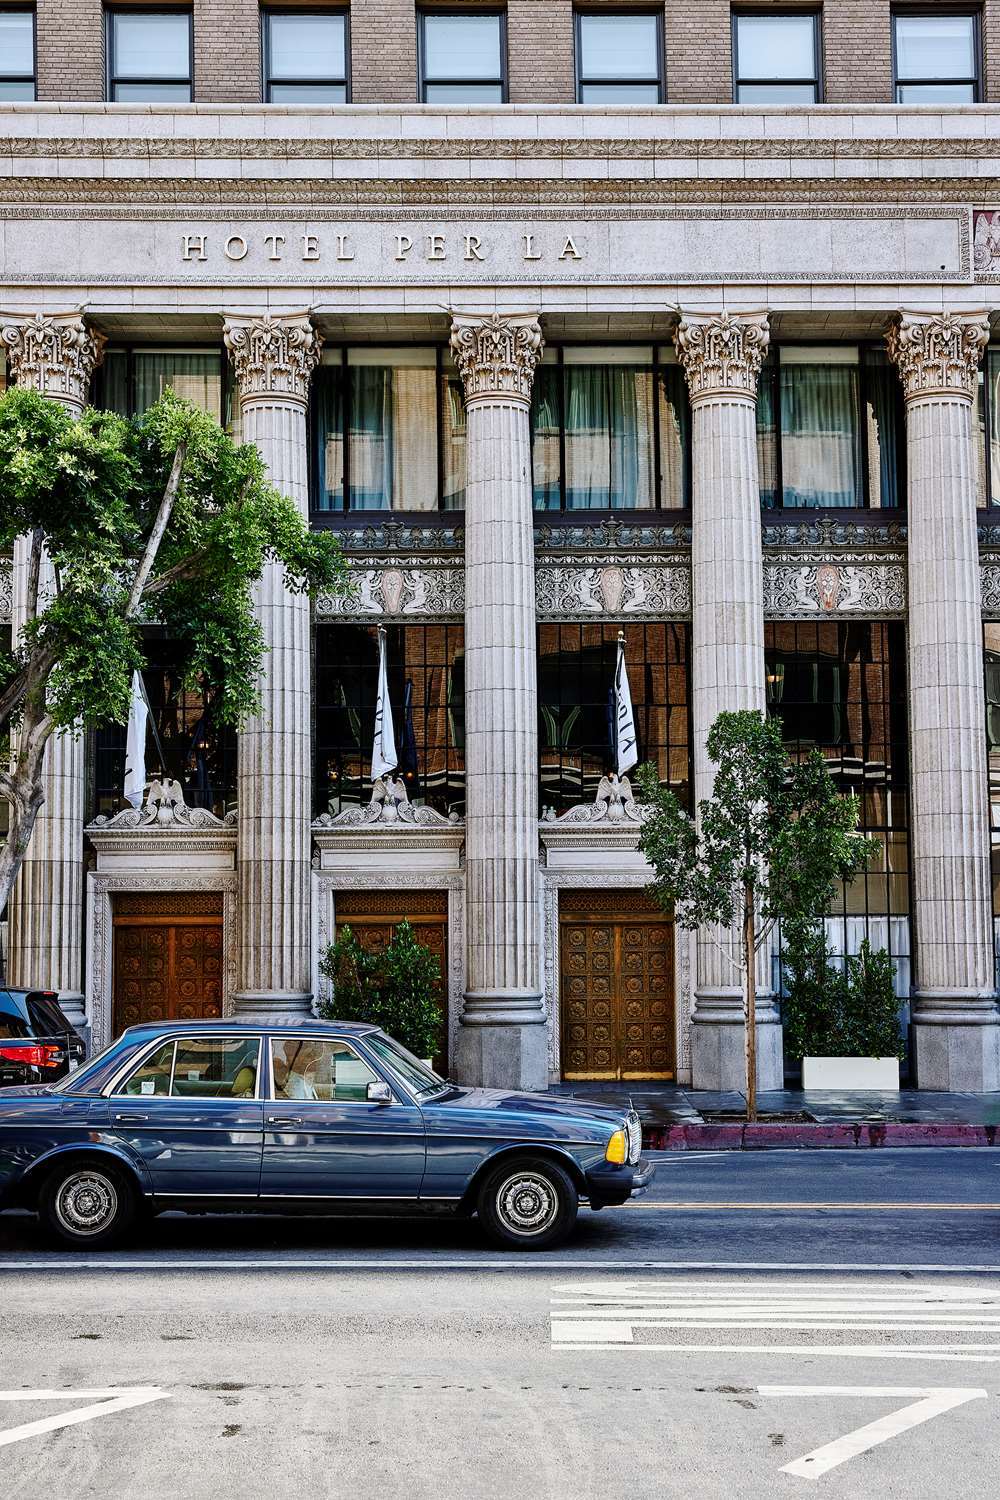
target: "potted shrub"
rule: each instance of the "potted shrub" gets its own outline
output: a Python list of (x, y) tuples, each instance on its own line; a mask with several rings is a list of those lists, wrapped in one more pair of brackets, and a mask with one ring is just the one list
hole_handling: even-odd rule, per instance
[(379, 1026), (420, 1059), (430, 1060), (441, 1049), (443, 1010), (440, 999), (440, 965), (436, 956), (415, 938), (411, 925), (404, 920), (396, 928), (391, 942), (383, 950), (365, 950), (347, 925), (320, 959), (320, 973), (332, 983), (332, 997), (320, 1003), (320, 1015), (332, 1019), (367, 1022)]
[(831, 962), (822, 923), (792, 923), (786, 937), (784, 958), (788, 981), (785, 1009), (785, 1040), (791, 1054), (802, 1058), (802, 1085), (804, 1089), (899, 1090), (899, 1064), (903, 1051), (891, 958), (884, 949), (874, 950), (866, 938), (856, 956), (847, 957), (843, 971)]

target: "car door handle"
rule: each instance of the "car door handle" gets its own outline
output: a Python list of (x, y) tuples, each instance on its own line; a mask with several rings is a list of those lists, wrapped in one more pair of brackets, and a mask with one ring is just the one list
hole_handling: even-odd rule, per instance
[(121, 1113), (116, 1113), (114, 1117), (116, 1123), (139, 1123), (148, 1121), (148, 1115), (144, 1113), (130, 1112), (123, 1112)]
[(268, 1124), (277, 1126), (298, 1125), (302, 1125), (302, 1117), (294, 1116), (270, 1116), (268, 1119)]

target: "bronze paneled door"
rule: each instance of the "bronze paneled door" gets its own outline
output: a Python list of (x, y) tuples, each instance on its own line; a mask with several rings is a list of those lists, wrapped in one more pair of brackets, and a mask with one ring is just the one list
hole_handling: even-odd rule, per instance
[(222, 1015), (223, 983), (223, 939), (221, 902), (210, 896), (195, 895), (185, 898), (177, 892), (150, 897), (119, 897), (114, 913), (114, 967), (113, 1020), (115, 1034), (139, 1022), (217, 1018)]
[(562, 1068), (566, 1080), (672, 1078), (675, 1073), (675, 1026), (673, 924), (640, 893), (610, 892), (563, 893), (560, 902), (560, 994)]

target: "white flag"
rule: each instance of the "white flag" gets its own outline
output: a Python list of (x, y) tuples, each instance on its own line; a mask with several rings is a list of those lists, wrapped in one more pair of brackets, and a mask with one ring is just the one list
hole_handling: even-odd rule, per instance
[(148, 711), (140, 674), (135, 670), (132, 677), (130, 706), (127, 731), (125, 776), (124, 781), (124, 799), (137, 810), (142, 804), (146, 780), (145, 752)]
[(622, 776), (637, 763), (637, 746), (632, 703), (625, 661), (625, 648), (624, 633), (619, 633), (615, 680), (615, 771)]
[(398, 761), (395, 745), (394, 729), (387, 678), (385, 629), (379, 626), (379, 657), (378, 688), (371, 770), (372, 782), (396, 768)]

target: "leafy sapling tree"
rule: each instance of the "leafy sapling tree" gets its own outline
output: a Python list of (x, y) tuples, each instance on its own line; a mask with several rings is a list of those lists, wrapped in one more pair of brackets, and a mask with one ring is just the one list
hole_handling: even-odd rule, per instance
[(420, 1058), (430, 1058), (441, 1049), (443, 1014), (440, 998), (441, 968), (437, 956), (417, 938), (410, 923), (404, 920), (397, 926), (389, 944), (378, 950), (366, 949), (346, 923), (333, 944), (329, 945), (320, 957), (319, 971), (331, 984), (331, 998), (320, 1003), (321, 1014), (332, 1019), (368, 1022), (382, 1028)]
[(253, 611), (253, 587), (270, 561), (283, 564), (291, 592), (342, 591), (347, 587), (346, 565), (334, 538), (310, 531), (293, 503), (270, 484), (256, 447), (236, 445), (215, 420), (170, 392), (133, 422), (90, 407), (75, 419), (62, 406), (28, 390), (15, 389), (0, 397), (0, 553), (21, 547), (25, 558), (23, 626), (9, 656), (0, 657), (0, 740), (10, 747), (0, 762), (0, 794), (10, 805), (10, 834), (0, 854), (0, 913), (6, 904), (44, 799), (43, 756), (51, 737), (127, 719), (132, 672), (143, 667), (142, 619), (156, 618), (181, 648), (185, 684), (212, 692), (218, 721), (238, 726), (258, 705), (264, 641)]
[(767, 941), (776, 922), (788, 911), (807, 911), (813, 919), (827, 911), (836, 881), (852, 879), (872, 855), (872, 845), (856, 836), (857, 810), (854, 799), (838, 796), (821, 755), (816, 751), (799, 764), (791, 764), (783, 746), (780, 724), (753, 710), (720, 713), (707, 736), (707, 753), (716, 770), (712, 796), (700, 803), (694, 819), (671, 791), (661, 786), (654, 766), (642, 766), (638, 779), (648, 811), (638, 843), (655, 873), (650, 890), (685, 930), (701, 930), (719, 945), (742, 978), (745, 1017), (747, 1118), (756, 1119), (756, 956)]

